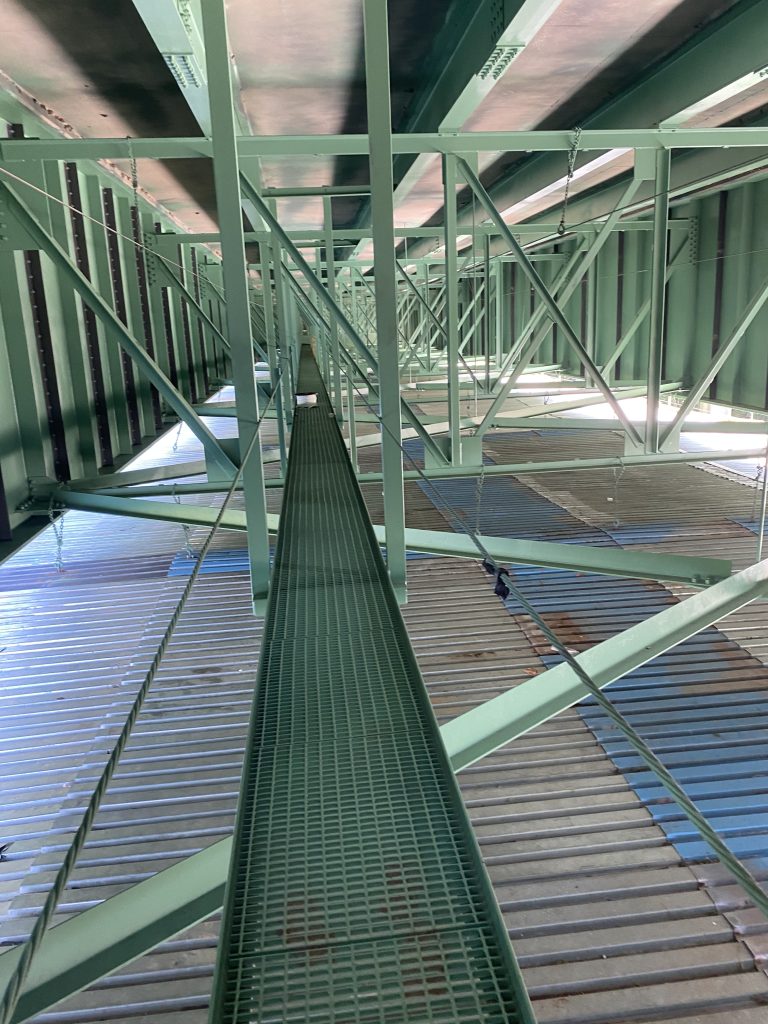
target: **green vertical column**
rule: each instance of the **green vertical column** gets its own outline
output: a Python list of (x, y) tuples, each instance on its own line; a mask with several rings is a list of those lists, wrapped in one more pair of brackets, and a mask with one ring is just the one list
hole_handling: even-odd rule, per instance
[(155, 346), (155, 360), (166, 376), (171, 377), (171, 363), (169, 357), (169, 347), (162, 299), (161, 282), (164, 276), (158, 266), (159, 257), (157, 253), (157, 237), (152, 229), (152, 216), (146, 212), (140, 214), (143, 243), (145, 247), (145, 262), (149, 311)]
[(670, 150), (660, 149), (656, 155), (656, 163), (651, 284), (650, 331), (648, 355), (648, 384), (645, 447), (645, 452), (654, 453), (659, 450), (659, 404), (664, 341), (665, 298), (667, 255), (668, 217), (670, 170)]
[[(597, 260), (587, 271), (585, 293), (586, 291), (586, 328), (584, 343), (586, 350), (594, 361), (596, 355), (597, 325), (597, 305), (598, 301), (597, 288), (598, 265)], [(587, 386), (592, 386), (594, 382), (587, 370), (585, 374)]]
[(505, 281), (504, 265), (502, 261), (497, 260), (493, 268), (493, 274), (495, 285), (495, 300), (494, 304), (495, 320), (495, 368), (497, 372), (502, 363), (504, 346), (505, 323), (507, 322), (508, 313), (505, 301), (504, 285)]
[(287, 465), (286, 427), (277, 348), (276, 343), (271, 275), (272, 246), (265, 242), (260, 245), (261, 273), (263, 293), (264, 321), (271, 381), (273, 391), (282, 471), (285, 475)]
[(354, 372), (351, 367), (347, 367), (346, 372), (347, 396), (348, 418), (348, 431), (350, 459), (356, 474), (358, 471), (356, 429), (355, 406), (355, 395)]
[[(181, 392), (190, 398), (193, 394), (195, 385), (193, 374), (193, 361), (188, 350), (188, 337), (187, 332), (188, 326), (187, 313), (182, 295), (176, 286), (170, 285), (168, 289), (168, 301), (170, 306), (177, 361), (178, 387)], [(173, 259), (177, 266), (171, 267), (174, 277), (181, 280), (183, 276), (183, 270), (180, 264), (180, 251), (182, 247), (175, 245)]]
[[(115, 214), (118, 233), (118, 246), (120, 258), (120, 267), (125, 297), (128, 330), (146, 350), (146, 339), (144, 329), (138, 278), (133, 244), (130, 240), (132, 235), (131, 206), (129, 198), (115, 196)], [(142, 437), (155, 434), (150, 384), (142, 374), (134, 372), (134, 376)]]
[[(322, 325), (320, 313), (318, 311), (316, 341), (321, 371), (328, 393), (332, 395), (331, 374), (331, 363), (328, 342), (327, 333)], [(321, 251), (319, 247), (315, 249), (315, 273), (319, 281), (322, 279), (322, 262)], [(319, 310), (319, 299), (314, 291), (310, 291), (309, 300), (315, 310)]]
[[(326, 194), (323, 198), (325, 245), (326, 265), (326, 285), (332, 297), (337, 298), (335, 263), (335, 251), (333, 237), (332, 197)], [(343, 421), (342, 390), (338, 325), (336, 319), (332, 317), (330, 329), (330, 345), (332, 361), (331, 373), (332, 389), (332, 398), (337, 420), (341, 425)]]
[[(81, 191), (85, 217), (84, 227), (89, 257), (91, 283), (93, 287), (109, 306), (114, 310), (114, 304), (100, 181), (95, 175), (89, 174), (83, 177), (84, 187)], [(98, 333), (105, 384), (110, 431), (116, 450), (124, 454), (132, 452), (131, 434), (124, 385), (121, 349), (106, 334), (104, 325), (99, 321)]]
[[(215, 340), (213, 330), (205, 320), (197, 315), (197, 340), (203, 367), (203, 382), (205, 389), (205, 398), (211, 392), (211, 380), (215, 373)], [(191, 289), (201, 309), (210, 317), (208, 305), (207, 284), (203, 269), (203, 262), (200, 257), (200, 253), (194, 245), (190, 250)]]
[[(11, 343), (6, 346), (13, 394), (27, 396), (27, 400), (16, 404), (18, 429), (24, 453), (26, 475), (31, 478), (49, 476), (46, 435), (43, 426), (44, 417), (40, 413), (39, 387), (36, 383), (31, 341), (33, 330), (29, 302), (25, 300), (26, 291), (23, 252), (0, 251), (0, 315), (2, 316), (5, 336)], [(2, 208), (0, 204), (0, 221), (2, 221)]]
[(223, 279), (226, 302), (227, 335), (231, 346), (231, 357), (237, 404), (240, 452), (241, 461), (254, 443), (254, 448), (244, 467), (242, 476), (247, 522), (247, 533), (254, 610), (263, 613), (269, 588), (270, 554), (260, 442), (255, 436), (258, 430), (259, 408), (255, 379), (250, 317), (250, 307), (240, 195), (240, 185), (232, 86), (224, 0), (206, 0), (202, 8), (212, 128), (213, 166), (223, 261)]
[[(205, 397), (205, 386), (198, 334), (199, 312), (191, 302), (182, 297), (182, 306), (185, 323), (185, 330), (189, 331), (190, 371), (191, 378), (194, 382), (195, 393), (200, 401)], [(194, 287), (191, 262), (191, 246), (181, 244), (178, 248), (181, 268), (178, 273), (185, 287), (190, 294), (194, 295)]]
[(364, 37), (371, 193), (372, 229), (375, 269), (377, 349), (382, 427), (382, 457), (385, 533), (388, 569), (392, 585), (402, 601), (406, 596), (406, 576), (404, 490), (401, 439), (401, 417), (397, 327), (397, 300), (395, 250), (388, 30), (387, 0), (364, 0)]
[[(58, 312), (61, 320), (63, 348), (67, 358), (60, 362), (67, 368), (71, 405), (65, 412), (65, 422), (71, 421), (72, 443), (68, 444), (72, 477), (94, 475), (99, 467), (86, 356), (83, 341), (85, 331), (82, 303), (60, 271), (56, 274), (58, 286)], [(65, 203), (66, 193), (62, 177), (64, 169), (59, 162), (47, 161), (44, 165), (45, 190), (54, 198), (49, 203), (51, 233), (64, 250), (71, 255), (73, 248), (70, 212)]]
[(451, 463), (457, 466), (461, 461), (460, 394), (458, 369), (459, 361), (458, 287), (459, 283), (458, 273), (456, 191), (457, 176), (455, 156), (443, 155), (442, 162), (444, 202), (445, 287), (446, 291), (445, 317), (447, 344), (448, 402)]
[(284, 276), (285, 270), (282, 258), (282, 248), (278, 240), (274, 239), (272, 246), (272, 259), (273, 265), (279, 344), (279, 362), (281, 374), (281, 385), (283, 404), (287, 425), (291, 427), (293, 420), (293, 396), (291, 359), (292, 339), (289, 317), (287, 297), (287, 283)]

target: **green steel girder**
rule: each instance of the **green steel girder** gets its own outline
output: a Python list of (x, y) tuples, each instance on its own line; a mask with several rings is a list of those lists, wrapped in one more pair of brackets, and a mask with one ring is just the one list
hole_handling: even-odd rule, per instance
[[(388, 6), (385, 0), (363, 0), (363, 26), (367, 116), (370, 148), (369, 157), (372, 235), (376, 271), (374, 276), (375, 294), (376, 352), (381, 421), (381, 455), (386, 543), (386, 560), (390, 581), (399, 599), (404, 599), (407, 584), (406, 565), (405, 517), (401, 420), (404, 411), (411, 420), (411, 409), (401, 398), (398, 339), (397, 276), (395, 255), (391, 115), (388, 26)], [(337, 347), (333, 353), (335, 385), (338, 390), (338, 410), (341, 403), (341, 388), (339, 356)], [(332, 267), (334, 251), (331, 247), (329, 255), (329, 285), (333, 296), (334, 273)], [(330, 199), (326, 199), (328, 215), (327, 226), (331, 229)], [(339, 329), (334, 317), (332, 329)]]
[[(565, 545), (549, 542), (520, 541), (506, 538), (482, 537), (483, 545), (495, 559), (513, 564), (531, 564), (622, 577), (655, 579), (704, 586), (729, 576), (732, 564), (725, 560), (635, 552), (611, 548), (595, 548), (579, 545)], [(69, 489), (60, 489), (54, 492), (56, 503), (69, 508), (198, 526), (212, 525), (219, 511), (215, 508), (174, 502), (158, 502), (139, 497), (122, 496), (92, 492), (84, 493)], [(404, 532), (405, 545), (409, 550), (479, 560), (478, 548), (468, 535), (406, 528)], [(246, 513), (239, 510), (229, 510), (224, 513), (220, 528), (238, 531), (246, 530)], [(267, 521), (270, 532), (277, 532), (280, 517), (269, 513)], [(386, 544), (386, 528), (375, 524), (374, 531), (380, 543)], [(40, 514), (48, 514), (47, 503), (34, 509)], [(172, 494), (176, 489), (170, 486), (165, 493)]]
[[(608, 547), (595, 547), (526, 540), (488, 537), (481, 534), (479, 539), (487, 552), (496, 562), (514, 565), (532, 565), (619, 577), (650, 579), (691, 584), (698, 587), (711, 585), (730, 576), (732, 564), (729, 560), (640, 552)], [(405, 532), (407, 549), (424, 553), (477, 560), (480, 556), (478, 547), (468, 535), (446, 532), (408, 528)], [(374, 526), (374, 530), (381, 541), (380, 527)]]
[[(212, 158), (211, 140), (204, 138), (160, 138), (152, 139), (36, 139), (0, 140), (0, 163), (30, 160), (90, 160), (138, 158), (171, 159)], [(744, 128), (641, 128), (583, 130), (579, 144), (580, 151), (604, 151), (618, 149), (758, 148), (768, 146), (768, 128), (760, 126)], [(498, 132), (428, 133), (392, 134), (393, 153), (419, 153), (450, 154), (514, 152), (569, 152), (573, 143), (573, 133), (569, 131), (502, 131)], [(243, 159), (261, 156), (368, 155), (369, 142), (367, 134), (345, 135), (323, 135), (269, 136), (239, 136), (237, 142), (238, 156)]]
[[(577, 656), (577, 660), (597, 686), (602, 688), (641, 666), (725, 616), (768, 593), (768, 559), (750, 567), (684, 600)], [(563, 663), (459, 716), (443, 726), (441, 730), (454, 770), (459, 771), (576, 703), (589, 693), (568, 663)]]
[[(155, 235), (160, 250), (181, 244), (186, 245), (217, 244), (221, 238), (218, 232), (194, 233), (164, 231)], [(321, 248), (326, 246), (326, 234), (300, 229), (286, 229), (287, 236), (302, 248)], [(442, 227), (404, 226), (394, 225), (395, 238), (442, 239)], [(544, 237), (556, 234), (558, 225), (554, 223), (525, 223), (514, 225), (515, 233), (522, 236)], [(335, 228), (332, 233), (335, 247), (370, 238), (370, 228), (347, 229)], [(624, 219), (616, 229), (623, 232), (647, 232), (651, 230), (650, 222), (642, 219)], [(271, 232), (263, 231), (245, 231), (245, 241), (249, 243), (259, 243), (271, 240)], [(499, 234), (494, 225), (485, 223), (473, 226), (479, 236)], [(676, 218), (670, 222), (670, 230), (681, 230), (687, 228), (688, 218)], [(579, 224), (579, 232), (590, 235), (599, 230), (600, 224)], [(339, 260), (336, 265), (360, 266), (365, 265), (365, 261), (351, 260)], [(274, 190), (263, 188), (260, 193), (265, 200), (274, 194)], [(421, 262), (439, 264), (441, 259), (429, 256)]]
[[(270, 570), (270, 553), (266, 514), (263, 465), (258, 434), (260, 418), (258, 394), (254, 374), (254, 348), (252, 335), (249, 286), (245, 260), (241, 200), (239, 187), (240, 175), (236, 138), (233, 88), (230, 70), (230, 54), (224, 0), (206, 0), (202, 7), (203, 30), (212, 128), (213, 169), (218, 221), (221, 233), (222, 266), (227, 328), (231, 346), (232, 371), (237, 403), (239, 453), (243, 471), (243, 491), (247, 516), (247, 540), (254, 608), (262, 609), (269, 590)], [(255, 458), (245, 458), (254, 443), (256, 447)]]

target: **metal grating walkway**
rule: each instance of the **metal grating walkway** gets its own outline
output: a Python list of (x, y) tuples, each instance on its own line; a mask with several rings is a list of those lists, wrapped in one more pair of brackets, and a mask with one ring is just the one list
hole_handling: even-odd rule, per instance
[(304, 350), (300, 390), (318, 392), (318, 405), (299, 409), (295, 418), (283, 513), (245, 765), (222, 940), (214, 990), (213, 1020), (392, 1022), (418, 1021), (485, 1022), (530, 1021), (532, 1016), (506, 934), (430, 705), (348, 458), (311, 354)]

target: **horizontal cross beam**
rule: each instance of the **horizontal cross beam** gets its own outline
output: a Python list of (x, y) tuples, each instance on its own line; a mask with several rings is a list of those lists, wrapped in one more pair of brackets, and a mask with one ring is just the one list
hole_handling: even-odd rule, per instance
[[(0, 141), (0, 163), (27, 160), (90, 160), (140, 158), (171, 159), (212, 158), (211, 140), (201, 137), (181, 138), (87, 139), (25, 139)], [(747, 148), (768, 146), (768, 128), (762, 127), (734, 128), (667, 128), (584, 130), (579, 138), (579, 151), (598, 151), (640, 149)], [(413, 133), (392, 135), (393, 154), (464, 154), (474, 152), (528, 152), (570, 151), (575, 136), (569, 131)], [(286, 155), (369, 155), (368, 134), (341, 135), (241, 136), (236, 140), (240, 159)]]

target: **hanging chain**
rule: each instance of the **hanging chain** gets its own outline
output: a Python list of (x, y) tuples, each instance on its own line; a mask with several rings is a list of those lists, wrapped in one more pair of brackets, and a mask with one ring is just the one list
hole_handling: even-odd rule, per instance
[(621, 525), (618, 513), (619, 484), (626, 471), (626, 467), (623, 463), (620, 467), (613, 467), (613, 474), (614, 481), (613, 496), (608, 498), (609, 501), (614, 503), (614, 515), (613, 528), (616, 529)]
[(130, 164), (131, 182), (133, 194), (133, 203), (138, 213), (139, 204), (138, 199), (138, 189), (139, 185), (138, 181), (137, 162), (133, 150), (131, 141), (129, 139), (129, 150)]
[(481, 511), (483, 495), (485, 475), (485, 467), (482, 463), (482, 454), (481, 457), (481, 471), (477, 480), (476, 493), (476, 510), (475, 533), (480, 534), (480, 527)]
[(64, 518), (61, 514), (57, 517), (55, 514), (56, 510), (53, 495), (51, 495), (48, 513), (48, 517), (54, 534), (56, 545), (56, 551), (54, 563), (56, 571), (60, 573), (64, 571), (63, 552), (64, 528)]
[(765, 471), (765, 465), (758, 465), (754, 479), (754, 494), (751, 520), (756, 523), (757, 519), (757, 514), (758, 502), (760, 495), (760, 482), (764, 475)]
[(173, 444), (172, 449), (173, 453), (177, 453), (179, 445), (180, 436), (183, 426), (183, 421), (179, 423), (176, 435)]
[(557, 234), (561, 236), (566, 232), (566, 215), (569, 196), (570, 185), (574, 175), (576, 159), (580, 140), (582, 133), (582, 127), (575, 127), (572, 142), (568, 155), (568, 167), (563, 197), (563, 203), (560, 222), (557, 229)]
[[(191, 528), (186, 522), (181, 524), (185, 540), (183, 551), (184, 556), (193, 560), (197, 557), (191, 543)], [(174, 501), (177, 505), (181, 505), (181, 501), (179, 496), (176, 491), (176, 484), (174, 483), (172, 487), (172, 494)]]

